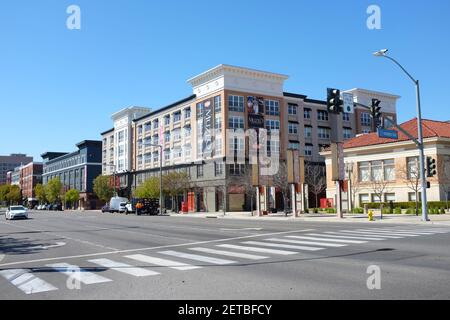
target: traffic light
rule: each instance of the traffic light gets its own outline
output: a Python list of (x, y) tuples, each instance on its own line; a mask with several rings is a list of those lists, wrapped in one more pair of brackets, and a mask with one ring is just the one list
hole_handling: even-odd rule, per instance
[(427, 157), (427, 167), (426, 165), (427, 171), (427, 177), (432, 177), (436, 175), (437, 174), (436, 165), (436, 160), (431, 157)]
[(331, 113), (338, 114), (342, 112), (342, 108), (341, 106), (343, 103), (341, 99), (340, 98), (340, 91), (341, 90), (328, 88), (327, 91), (327, 109), (329, 113)]
[(370, 108), (370, 113), (372, 118), (374, 122), (374, 127), (376, 128), (380, 126), (381, 124), (381, 115), (382, 115), (381, 111), (381, 107), (379, 106), (381, 102), (380, 100), (376, 99), (372, 99), (372, 104)]

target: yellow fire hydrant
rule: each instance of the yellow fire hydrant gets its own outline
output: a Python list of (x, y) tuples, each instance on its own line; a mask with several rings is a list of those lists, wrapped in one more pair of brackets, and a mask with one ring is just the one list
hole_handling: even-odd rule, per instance
[(368, 214), (369, 221), (374, 221), (373, 215), (373, 211), (371, 209), (370, 211), (369, 209)]

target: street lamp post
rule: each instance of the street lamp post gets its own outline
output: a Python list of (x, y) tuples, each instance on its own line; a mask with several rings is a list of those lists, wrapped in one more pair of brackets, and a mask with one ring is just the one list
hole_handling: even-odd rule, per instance
[(427, 195), (426, 197), (427, 184), (425, 176), (425, 167), (424, 144), (423, 140), (422, 119), (421, 110), (420, 91), (420, 87), (419, 80), (417, 80), (398, 62), (393, 58), (387, 55), (387, 49), (374, 52), (374, 56), (387, 58), (393, 62), (414, 82), (416, 90), (416, 103), (417, 113), (418, 135), (418, 142), (420, 166), (420, 174), (422, 190), (421, 196), (422, 204), (422, 221), (429, 221), (428, 217), (427, 206)]
[(164, 214), (163, 213), (163, 184), (162, 167), (163, 163), (162, 158), (163, 146), (159, 144), (147, 144), (150, 146), (155, 147), (159, 147), (160, 151), (159, 153), (160, 163), (160, 203), (160, 215)]

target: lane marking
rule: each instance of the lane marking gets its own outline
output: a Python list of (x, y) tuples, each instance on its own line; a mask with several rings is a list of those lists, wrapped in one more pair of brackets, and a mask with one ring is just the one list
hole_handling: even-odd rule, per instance
[(260, 231), (264, 229), (262, 228), (240, 228), (240, 229), (238, 228), (234, 229), (220, 228), (221, 231)]
[(401, 239), (404, 238), (399, 236), (383, 235), (366, 232), (354, 231), (345, 230), (341, 230), (340, 233), (343, 233), (351, 235), (362, 235), (366, 236), (375, 237), (394, 239)]
[[(87, 285), (100, 283), (111, 282), (112, 280), (107, 278), (88, 271), (87, 270), (76, 265), (72, 265), (67, 263), (59, 263), (55, 264), (48, 264), (47, 266), (53, 269), (58, 272), (77, 280)], [(81, 272), (76, 272), (73, 270), (78, 270)]]
[(183, 263), (178, 262), (170, 260), (158, 258), (140, 254), (135, 254), (137, 255), (130, 255), (125, 257), (134, 260), (164, 267), (168, 267), (173, 269), (183, 271), (188, 270), (199, 269), (203, 267), (198, 266), (194, 266), (189, 264)]
[(301, 236), (286, 236), (289, 238), (301, 239), (310, 240), (320, 241), (331, 242), (345, 243), (356, 244), (360, 244), (367, 243), (367, 241), (353, 240), (335, 239), (328, 238), (324, 239), (324, 238), (313, 237), (305, 236), (307, 237)]
[(101, 266), (106, 268), (127, 274), (137, 277), (144, 277), (148, 276), (159, 275), (160, 273), (142, 268), (136, 267), (123, 263), (114, 261), (109, 259), (101, 258), (100, 259), (88, 260), (90, 262)]
[(204, 256), (194, 254), (190, 254), (176, 251), (163, 251), (158, 253), (162, 254), (172, 256), (180, 258), (198, 261), (221, 265), (235, 264), (236, 262), (237, 261), (233, 261), (224, 259), (215, 258)]
[(244, 253), (240, 253), (228, 251), (211, 249), (207, 248), (195, 247), (197, 248), (189, 248), (189, 250), (220, 255), (234, 257), (247, 259), (252, 260), (257, 260), (268, 259), (268, 257), (264, 256), (253, 255)]
[(259, 241), (245, 241), (247, 242), (243, 242), (243, 244), (255, 245), (260, 246), (270, 247), (286, 249), (294, 249), (306, 251), (317, 251), (324, 250), (324, 248), (316, 247), (301, 246), (295, 245), (272, 243), (263, 242)]
[(262, 248), (255, 247), (243, 246), (227, 244), (223, 244), (221, 245), (217, 245), (218, 247), (225, 248), (241, 250), (246, 251), (275, 254), (282, 255), (290, 255), (297, 254), (297, 252), (283, 250), (279, 250)]
[[(390, 230), (392, 231), (382, 230), (377, 230), (379, 229), (373, 231), (376, 233), (384, 234), (403, 235), (410, 235), (415, 236), (428, 235), (432, 235), (432, 233), (416, 232), (409, 232)], [(358, 231), (371, 231), (371, 229), (358, 229)]]
[(7, 279), (12, 284), (26, 294), (31, 294), (51, 291), (58, 290), (57, 288), (45, 281), (35, 276), (26, 269), (14, 269), (8, 270), (0, 271), (0, 275)]
[(29, 249), (42, 249), (46, 250), (47, 249), (61, 247), (66, 245), (66, 243), (64, 242), (57, 242), (57, 243), (52, 245), (48, 245), (44, 246), (44, 245), (33, 246), (28, 248)]
[(144, 251), (173, 248), (183, 247), (191, 245), (195, 246), (200, 245), (230, 241), (236, 240), (249, 239), (261, 237), (281, 235), (296, 233), (307, 232), (315, 231), (315, 229), (302, 229), (300, 230), (287, 231), (254, 235), (218, 239), (214, 240), (200, 241), (171, 245), (148, 247), (133, 249), (117, 250), (97, 253), (66, 256), (59, 257), (38, 259), (0, 264), (0, 267), (22, 264), (26, 264), (33, 263), (53, 261), (62, 260), (95, 257), (114, 254), (123, 254)]
[[(360, 235), (362, 236), (348, 236), (344, 234), (346, 233), (332, 232), (325, 232), (325, 234), (319, 234), (323, 237), (329, 237), (336, 238), (349, 239), (362, 240), (381, 241), (386, 240), (386, 238), (372, 237), (366, 236)], [(312, 234), (310, 235), (314, 235), (316, 234)]]
[(421, 235), (408, 234), (402, 233), (386, 232), (378, 231), (374, 231), (362, 229), (358, 229), (357, 231), (370, 232), (374, 234), (380, 234), (380, 236), (385, 235), (399, 236), (408, 237), (417, 237)]
[(344, 244), (328, 243), (309, 241), (293, 240), (277, 238), (269, 238), (271, 239), (266, 239), (267, 241), (271, 241), (289, 243), (296, 244), (315, 245), (327, 247), (344, 247), (348, 245)]

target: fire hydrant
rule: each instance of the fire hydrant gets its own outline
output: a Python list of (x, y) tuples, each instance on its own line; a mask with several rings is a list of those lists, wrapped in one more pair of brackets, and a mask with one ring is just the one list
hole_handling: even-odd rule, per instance
[(373, 215), (373, 211), (371, 210), (369, 210), (368, 215), (369, 221), (374, 221)]

